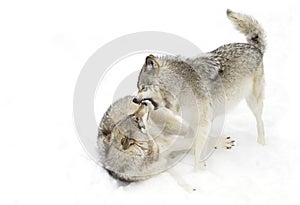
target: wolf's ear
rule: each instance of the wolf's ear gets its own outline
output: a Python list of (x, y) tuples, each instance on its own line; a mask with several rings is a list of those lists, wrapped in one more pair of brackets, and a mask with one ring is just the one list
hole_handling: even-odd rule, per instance
[(144, 69), (146, 72), (150, 72), (154, 74), (158, 74), (159, 72), (159, 65), (157, 61), (156, 61), (154, 56), (151, 53), (150, 55), (146, 57), (145, 63), (144, 65)]

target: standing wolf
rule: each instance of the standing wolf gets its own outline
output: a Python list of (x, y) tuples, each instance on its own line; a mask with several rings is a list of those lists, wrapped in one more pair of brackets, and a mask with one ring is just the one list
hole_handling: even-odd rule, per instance
[[(138, 81), (138, 93), (136, 97), (133, 101), (140, 104), (145, 99), (152, 102), (156, 109), (167, 108), (178, 114), (180, 112), (184, 115), (193, 128), (196, 134), (194, 145), (195, 155), (195, 164), (196, 168), (204, 164), (200, 164), (200, 156), (208, 137), (214, 117), (233, 107), (243, 99), (246, 99), (248, 105), (255, 117), (257, 122), (258, 138), (257, 140), (261, 145), (266, 143), (262, 118), (264, 87), (263, 54), (264, 54), (266, 45), (264, 31), (256, 20), (249, 16), (227, 10), (227, 16), (233, 23), (237, 29), (246, 36), (248, 43), (235, 43), (224, 45), (213, 51), (192, 59), (184, 59), (177, 57), (166, 56), (162, 57), (148, 56), (140, 73)], [(196, 106), (197, 114), (196, 112), (185, 114), (184, 110), (189, 110), (192, 106)]]

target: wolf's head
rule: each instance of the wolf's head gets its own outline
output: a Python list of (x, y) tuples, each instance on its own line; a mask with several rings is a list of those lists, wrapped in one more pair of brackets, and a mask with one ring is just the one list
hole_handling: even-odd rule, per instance
[(159, 152), (159, 148), (154, 140), (147, 131), (148, 122), (149, 113), (152, 105), (148, 101), (148, 103), (143, 102), (137, 111), (127, 116), (117, 123), (112, 130), (112, 132), (103, 139), (104, 147), (106, 148), (105, 155), (102, 160), (105, 168), (115, 177), (121, 180), (128, 181), (134, 181), (143, 179), (149, 177), (144, 175), (144, 172), (150, 164), (158, 159)]
[(150, 56), (147, 56), (144, 64), (141, 71), (140, 72), (137, 87), (138, 85), (138, 91), (137, 95), (133, 100), (133, 102), (139, 104), (144, 101), (147, 100), (151, 102), (154, 107), (154, 109), (157, 109), (161, 107), (167, 107), (167, 108), (171, 107), (170, 102), (174, 101), (175, 97), (170, 93), (166, 90), (161, 87), (162, 82), (159, 82), (159, 77), (161, 65), (159, 64), (157, 59), (152, 55), (148, 55)]

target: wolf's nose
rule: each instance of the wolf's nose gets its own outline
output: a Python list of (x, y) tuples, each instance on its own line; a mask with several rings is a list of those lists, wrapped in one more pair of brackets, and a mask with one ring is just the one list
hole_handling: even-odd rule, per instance
[(137, 98), (133, 98), (133, 102), (137, 104), (140, 104), (140, 102)]

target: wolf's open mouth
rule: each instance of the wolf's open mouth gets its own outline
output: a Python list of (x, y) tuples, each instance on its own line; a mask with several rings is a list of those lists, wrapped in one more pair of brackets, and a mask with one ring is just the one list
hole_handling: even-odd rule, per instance
[(158, 108), (158, 103), (157, 103), (151, 98), (145, 98), (140, 101), (137, 100), (137, 98), (134, 98), (133, 101), (134, 103), (139, 104), (144, 103), (145, 105), (147, 104), (143, 102), (147, 100), (150, 102), (152, 102), (150, 103), (154, 106), (154, 110), (157, 110)]
[(151, 103), (154, 107), (155, 110), (158, 109), (158, 103), (157, 103), (151, 98), (146, 98), (142, 100), (142, 102), (147, 100), (151, 102)]

